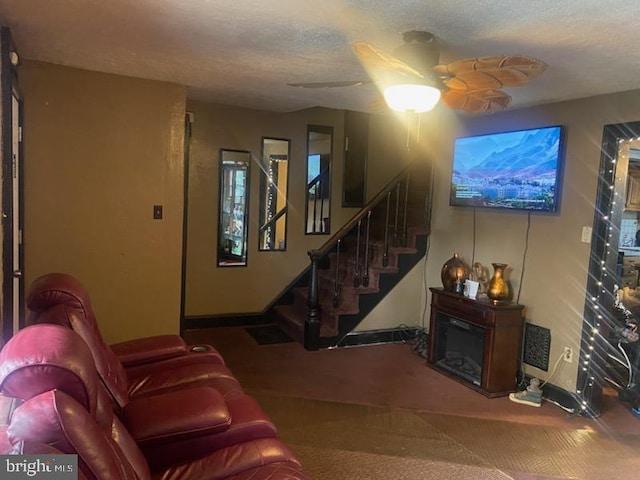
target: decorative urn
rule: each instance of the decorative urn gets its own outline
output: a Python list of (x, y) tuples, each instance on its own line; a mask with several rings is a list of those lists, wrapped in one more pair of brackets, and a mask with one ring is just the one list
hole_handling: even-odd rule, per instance
[(450, 291), (458, 293), (463, 293), (464, 282), (468, 277), (469, 272), (464, 262), (460, 258), (458, 253), (454, 253), (453, 257), (447, 260), (444, 264), (441, 271), (441, 279), (445, 291)]

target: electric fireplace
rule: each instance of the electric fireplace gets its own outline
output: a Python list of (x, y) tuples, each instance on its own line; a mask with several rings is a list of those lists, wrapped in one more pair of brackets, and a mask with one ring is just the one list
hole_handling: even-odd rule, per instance
[(462, 295), (436, 288), (429, 288), (432, 293), (429, 338), (429, 350), (427, 361), (430, 367), (472, 388), (489, 397), (506, 395), (516, 388), (516, 377), (519, 365), (520, 349), (524, 323), (523, 312), (524, 306), (508, 302), (496, 304), (489, 300), (476, 300), (467, 298)]
[(464, 321), (441, 312), (437, 312), (435, 320), (435, 341), (434, 364), (443, 369), (466, 380), (479, 387), (481, 386), (482, 368), (484, 353), (484, 340), (486, 332), (485, 328)]

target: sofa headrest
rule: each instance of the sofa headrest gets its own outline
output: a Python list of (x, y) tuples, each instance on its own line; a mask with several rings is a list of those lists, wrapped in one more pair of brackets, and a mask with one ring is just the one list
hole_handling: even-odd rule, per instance
[(10, 339), (0, 352), (0, 391), (5, 395), (26, 400), (46, 391), (57, 389), (64, 391), (91, 412), (96, 412), (99, 381), (91, 352), (80, 336), (68, 328), (59, 325), (47, 324), (40, 324), (27, 327), (21, 330)]
[[(46, 391), (26, 401), (17, 408), (7, 429), (7, 436), (11, 444), (18, 445), (21, 441), (28, 444), (41, 443), (52, 445), (62, 453), (78, 455), (78, 466), (81, 472), (86, 472), (91, 478), (106, 479), (138, 480), (151, 478), (146, 462), (139, 462), (134, 466), (112, 434), (111, 425), (100, 425), (81, 405), (68, 395), (58, 390)], [(135, 446), (133, 453), (143, 456)]]
[(104, 341), (101, 335), (91, 304), (88, 292), (77, 279), (70, 275), (62, 273), (50, 273), (37, 278), (30, 287), (27, 297), (27, 306), (30, 311), (27, 323), (33, 325), (51, 323), (66, 326), (78, 334), (90, 348), (98, 372), (110, 394), (122, 408), (128, 401), (128, 386), (127, 374), (119, 359)]
[(89, 295), (87, 291), (79, 280), (72, 276), (64, 273), (49, 273), (38, 278), (33, 282), (29, 290), (26, 300), (27, 308), (33, 312), (39, 312), (44, 311), (56, 305), (61, 304), (69, 305), (78, 308), (91, 308), (90, 299)]

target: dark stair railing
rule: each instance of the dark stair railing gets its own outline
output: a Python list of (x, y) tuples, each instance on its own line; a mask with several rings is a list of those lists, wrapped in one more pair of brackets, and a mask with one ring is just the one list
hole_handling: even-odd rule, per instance
[[(339, 307), (341, 300), (340, 264), (341, 252), (345, 237), (355, 231), (356, 242), (353, 269), (353, 284), (355, 288), (362, 286), (366, 288), (369, 284), (369, 253), (371, 238), (371, 217), (374, 210), (381, 206), (384, 214), (384, 221), (382, 266), (387, 267), (389, 259), (390, 236), (393, 246), (407, 247), (407, 233), (409, 214), (409, 188), (412, 169), (410, 165), (395, 178), (320, 248), (308, 252), (311, 261), (308, 288), (308, 313), (305, 320), (303, 341), (306, 350), (316, 350), (320, 349), (320, 315), (321, 311), (319, 289), (320, 289), (318, 272), (322, 260), (331, 253), (335, 253), (335, 275), (333, 281), (333, 307)], [(391, 223), (391, 203), (395, 192), (395, 213)], [(421, 212), (420, 221), (427, 227), (425, 212)], [(360, 263), (361, 248), (364, 252), (363, 267)], [(363, 220), (365, 224), (363, 234)], [(390, 228), (394, 229), (390, 235)]]

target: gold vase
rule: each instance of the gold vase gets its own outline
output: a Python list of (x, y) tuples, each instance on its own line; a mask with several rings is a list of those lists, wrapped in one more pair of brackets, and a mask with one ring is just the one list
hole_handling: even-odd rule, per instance
[(495, 303), (505, 302), (509, 296), (509, 287), (504, 277), (504, 272), (508, 264), (492, 263), (494, 269), (494, 273), (489, 283), (486, 294)]
[(441, 278), (443, 285), (445, 291), (452, 291), (458, 293), (463, 293), (463, 288), (464, 282), (468, 277), (468, 270), (465, 264), (460, 258), (458, 253), (454, 253), (453, 257), (446, 261), (441, 270)]

